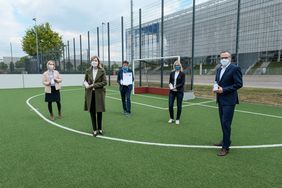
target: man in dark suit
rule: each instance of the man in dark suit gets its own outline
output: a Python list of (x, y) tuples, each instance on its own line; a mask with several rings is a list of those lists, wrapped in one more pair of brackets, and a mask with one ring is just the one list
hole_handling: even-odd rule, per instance
[(234, 112), (236, 104), (239, 104), (238, 95), (237, 90), (243, 86), (242, 75), (241, 68), (236, 65), (231, 63), (231, 53), (227, 51), (220, 52), (220, 59), (221, 67), (217, 69), (215, 80), (214, 92), (216, 93), (216, 97), (218, 105), (220, 121), (223, 134), (222, 142), (214, 145), (219, 146), (223, 148), (219, 151), (218, 156), (223, 156), (227, 155), (229, 151), (229, 147), (231, 143), (230, 139), (231, 133), (231, 126)]

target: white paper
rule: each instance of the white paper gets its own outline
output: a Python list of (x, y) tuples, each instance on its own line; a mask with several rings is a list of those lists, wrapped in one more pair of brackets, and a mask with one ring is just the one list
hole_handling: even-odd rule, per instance
[(172, 84), (170, 82), (169, 86), (170, 90), (173, 90), (174, 88)]
[(83, 81), (85, 82), (83, 83), (85, 87), (85, 88), (89, 88), (89, 85), (87, 81)]
[(122, 85), (130, 85), (134, 82), (131, 81), (133, 80), (132, 77), (132, 73), (123, 73), (123, 76)]
[(213, 91), (218, 91), (218, 84), (216, 82), (213, 86)]

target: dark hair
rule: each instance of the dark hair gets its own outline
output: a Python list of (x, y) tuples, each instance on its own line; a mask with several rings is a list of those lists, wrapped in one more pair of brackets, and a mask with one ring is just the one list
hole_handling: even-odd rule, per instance
[(125, 60), (121, 63), (123, 64), (127, 64), (128, 66), (129, 62), (126, 60)]

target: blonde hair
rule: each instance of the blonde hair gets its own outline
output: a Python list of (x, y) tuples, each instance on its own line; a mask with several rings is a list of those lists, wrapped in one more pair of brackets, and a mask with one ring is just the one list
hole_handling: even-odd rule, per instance
[(176, 60), (173, 65), (173, 69), (175, 72), (175, 66), (178, 65), (181, 67), (180, 71), (183, 71), (183, 68), (181, 63), (179, 62), (181, 61)]
[(56, 64), (54, 60), (49, 60), (46, 64), (47, 69), (48, 67), (48, 65), (52, 63), (54, 64), (54, 70), (56, 68)]

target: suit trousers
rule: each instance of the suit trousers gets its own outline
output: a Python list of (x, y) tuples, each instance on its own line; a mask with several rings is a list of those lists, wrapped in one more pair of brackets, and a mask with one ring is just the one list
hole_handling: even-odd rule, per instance
[(175, 98), (177, 99), (177, 115), (176, 120), (179, 120), (180, 118), (180, 117), (182, 110), (182, 104), (184, 93), (179, 91), (170, 91), (169, 94), (169, 110), (170, 118), (173, 119), (174, 119), (174, 109), (173, 109)]
[(220, 119), (221, 126), (223, 135), (222, 144), (222, 148), (226, 149), (228, 150), (230, 146), (231, 142), (230, 138), (231, 136), (231, 126), (234, 113), (235, 107), (235, 105), (228, 106), (224, 106), (219, 104), (218, 106)]
[[(102, 112), (96, 112), (95, 96), (95, 91), (92, 91), (92, 97), (91, 104), (90, 113), (92, 124), (93, 130), (96, 131), (98, 129), (98, 130), (102, 130)], [(98, 123), (98, 127), (97, 126)]]

